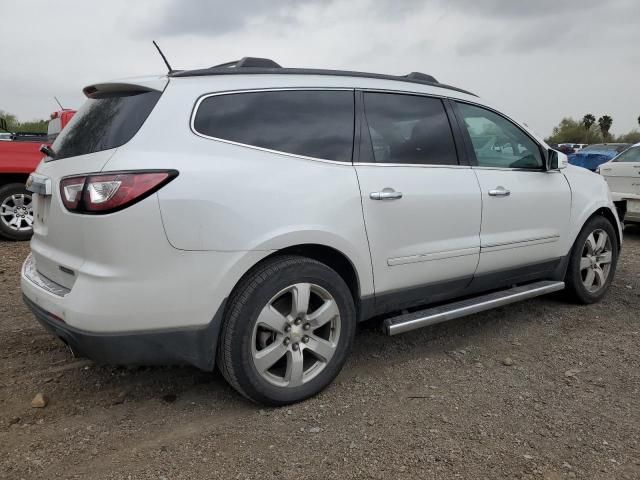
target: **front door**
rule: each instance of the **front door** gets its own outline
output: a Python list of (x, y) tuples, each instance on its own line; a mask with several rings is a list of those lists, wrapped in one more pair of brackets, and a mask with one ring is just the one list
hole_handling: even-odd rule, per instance
[(567, 180), (560, 171), (545, 171), (541, 146), (520, 128), (504, 117), (490, 110), (468, 103), (457, 103), (458, 115), (476, 163), (473, 170), (477, 177), (482, 194), (482, 223), (480, 237), (481, 250), (479, 266), (475, 274), (479, 277), (492, 272), (520, 271), (524, 273), (539, 274), (554, 267), (554, 263), (567, 253), (562, 246), (568, 244), (562, 236), (567, 234), (570, 217), (571, 193)]
[(451, 294), (463, 289), (468, 285), (478, 264), (480, 247), (479, 237), (481, 209), (480, 192), (475, 174), (470, 167), (459, 165), (448, 115), (441, 99), (422, 96), (388, 93), (365, 92), (359, 163), (355, 166), (360, 186), (363, 210), (371, 254), (378, 310), (388, 310), (435, 300), (441, 294)]

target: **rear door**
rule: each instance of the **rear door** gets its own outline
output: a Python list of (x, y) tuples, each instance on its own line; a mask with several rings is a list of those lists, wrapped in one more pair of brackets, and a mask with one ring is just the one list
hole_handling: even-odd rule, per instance
[(470, 166), (459, 164), (456, 146), (445, 102), (439, 98), (395, 93), (363, 92), (360, 97), (359, 160), (355, 165), (361, 190), (362, 204), (371, 253), (378, 311), (388, 310), (435, 300), (441, 295), (452, 295), (469, 285), (479, 259), (479, 240), (481, 205), (478, 183)]
[(524, 275), (541, 275), (567, 253), (561, 246), (565, 244), (563, 236), (567, 235), (570, 216), (571, 194), (568, 182), (560, 171), (544, 171), (542, 148), (537, 142), (513, 122), (496, 112), (474, 104), (456, 102), (456, 112), (467, 142), (470, 156), (474, 159), (473, 171), (477, 177), (482, 194), (482, 224), (480, 236), (481, 249), (479, 265), (476, 274), (479, 280), (494, 272), (499, 276), (512, 277), (516, 268)]

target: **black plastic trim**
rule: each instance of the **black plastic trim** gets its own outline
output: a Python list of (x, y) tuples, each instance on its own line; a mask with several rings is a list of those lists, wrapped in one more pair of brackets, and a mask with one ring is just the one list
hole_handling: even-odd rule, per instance
[(225, 75), (269, 74), (292, 75), (317, 75), (346, 77), (367, 78), (398, 81), (408, 83), (419, 84), (446, 89), (474, 96), (478, 96), (470, 92), (460, 88), (434, 81), (427, 80), (423, 77), (419, 76), (401, 76), (382, 74), (352, 71), (321, 69), (293, 68), (275, 68), (253, 67), (231, 68), (227, 67), (214, 67), (202, 69), (186, 70), (172, 73), (168, 76), (176, 78), (202, 76)]
[(205, 371), (213, 371), (215, 364), (217, 343), (226, 303), (225, 298), (211, 322), (207, 326), (189, 328), (110, 333), (97, 333), (84, 331), (68, 325), (23, 295), (23, 299), (38, 321), (50, 332), (70, 347), (75, 354), (89, 358), (98, 363), (116, 365), (174, 365), (188, 364)]
[(550, 280), (563, 281), (569, 263), (569, 255), (562, 257), (532, 264), (431, 284), (422, 285), (361, 298), (361, 307), (360, 320), (363, 321), (373, 317), (403, 310), (436, 304), (454, 299), (460, 300), (470, 296), (505, 288), (538, 280)]

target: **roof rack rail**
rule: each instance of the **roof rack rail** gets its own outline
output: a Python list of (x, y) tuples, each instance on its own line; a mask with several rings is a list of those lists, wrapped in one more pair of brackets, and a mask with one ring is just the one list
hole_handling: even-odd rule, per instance
[(432, 75), (426, 74), (419, 72), (412, 72), (408, 74), (404, 76), (404, 77), (408, 79), (419, 80), (425, 81), (433, 83), (439, 83)]
[(282, 68), (278, 63), (270, 59), (265, 58), (253, 57), (243, 57), (242, 59), (213, 66), (212, 68)]
[(208, 68), (200, 69), (176, 71), (168, 75), (172, 77), (185, 77), (208, 76), (238, 74), (274, 74), (307, 75), (320, 75), (354, 77), (391, 80), (427, 85), (447, 89), (474, 96), (475, 94), (466, 90), (438, 82), (433, 76), (418, 72), (413, 72), (402, 76), (351, 71), (301, 68), (284, 68), (271, 59), (252, 57), (245, 57), (239, 60), (225, 63)]

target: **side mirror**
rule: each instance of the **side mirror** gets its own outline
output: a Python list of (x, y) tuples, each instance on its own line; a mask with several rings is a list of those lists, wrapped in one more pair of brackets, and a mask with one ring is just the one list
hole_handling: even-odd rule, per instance
[(557, 170), (566, 168), (568, 161), (566, 154), (557, 151), (552, 149), (547, 150), (546, 167), (547, 171), (553, 170)]

